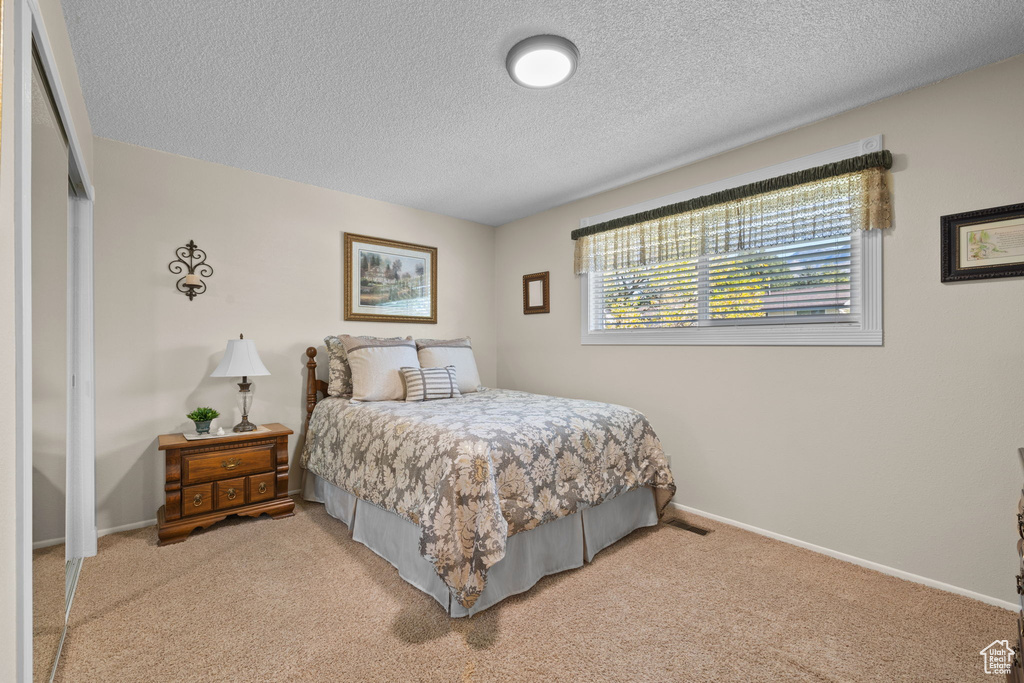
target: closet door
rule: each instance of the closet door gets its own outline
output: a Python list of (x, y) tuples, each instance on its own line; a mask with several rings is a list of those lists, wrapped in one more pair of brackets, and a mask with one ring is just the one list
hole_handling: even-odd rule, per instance
[(32, 266), (33, 506), (33, 612), (34, 680), (48, 681), (57, 655), (66, 619), (66, 597), (65, 514), (69, 377), (68, 372), (68, 147), (45, 80), (36, 61), (33, 70), (32, 107), (32, 183), (31, 228)]

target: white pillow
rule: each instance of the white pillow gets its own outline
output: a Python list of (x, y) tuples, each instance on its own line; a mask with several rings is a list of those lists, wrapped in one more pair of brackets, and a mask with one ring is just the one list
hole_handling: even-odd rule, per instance
[[(331, 335), (324, 339), (329, 355), (329, 382), (328, 395), (333, 396), (350, 398), (353, 392), (351, 370), (340, 336)], [(379, 339), (398, 340), (404, 339), (402, 337), (381, 338)]]
[(444, 340), (422, 339), (416, 341), (420, 366), (425, 368), (455, 366), (456, 375), (459, 391), (463, 394), (477, 392), (480, 387), (480, 378), (469, 336), (460, 339)]
[(353, 390), (352, 401), (370, 401), (403, 400), (405, 392), (400, 369), (407, 366), (419, 367), (415, 344), (410, 337), (403, 339), (382, 339), (374, 337), (356, 337), (342, 334), (341, 339), (345, 349), (351, 371)]

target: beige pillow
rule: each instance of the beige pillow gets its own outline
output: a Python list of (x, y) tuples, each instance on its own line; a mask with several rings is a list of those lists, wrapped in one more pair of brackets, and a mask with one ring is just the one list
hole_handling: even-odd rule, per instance
[[(329, 369), (328, 396), (351, 397), (353, 389), (351, 371), (344, 346), (339, 336), (327, 336), (324, 340), (329, 356)], [(401, 337), (383, 338), (365, 337), (369, 339), (401, 340)]]
[(448, 340), (420, 339), (415, 342), (418, 351), (419, 365), (424, 368), (454, 366), (458, 383), (459, 391), (463, 394), (477, 392), (480, 387), (480, 377), (469, 337)]
[(405, 392), (400, 370), (403, 367), (419, 367), (415, 344), (410, 337), (403, 339), (384, 339), (373, 337), (356, 337), (342, 334), (341, 339), (350, 367), (353, 387), (352, 401), (370, 401), (403, 400)]

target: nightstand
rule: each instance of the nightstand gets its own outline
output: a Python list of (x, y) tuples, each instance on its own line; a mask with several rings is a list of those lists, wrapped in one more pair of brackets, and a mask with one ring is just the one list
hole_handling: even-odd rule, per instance
[(195, 528), (205, 528), (232, 515), (256, 516), (265, 513), (276, 519), (294, 515), (294, 501), (288, 496), (288, 437), (294, 432), (279, 423), (263, 425), (267, 431), (228, 434), (224, 436), (190, 441), (181, 434), (168, 434), (159, 436), (159, 449), (165, 453), (165, 505), (158, 510), (158, 530), (159, 546), (183, 541)]

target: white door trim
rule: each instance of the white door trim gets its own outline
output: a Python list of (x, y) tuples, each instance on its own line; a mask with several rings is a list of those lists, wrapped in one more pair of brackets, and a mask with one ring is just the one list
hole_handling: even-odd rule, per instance
[(69, 492), (73, 490), (75, 526), (67, 529), (68, 534), (84, 532), (82, 541), (69, 542), (77, 556), (96, 554), (94, 474), (95, 442), (92, 294), (92, 214), (94, 190), (42, 16), (37, 0), (17, 0), (13, 1), (14, 91), (11, 109), (14, 133), (15, 310), (16, 344), (15, 494), (16, 498), (16, 676), (19, 683), (31, 683), (33, 676), (32, 603), (32, 390), (31, 189), (32, 53), (34, 44), (69, 143), (69, 177), (77, 198), (69, 206), (69, 229), (75, 230), (73, 261), (77, 264), (69, 288), (79, 283), (85, 288), (68, 299), (76, 307), (72, 314), (78, 321), (75, 334), (76, 348), (72, 363), (76, 377), (76, 400), (80, 401), (72, 431), (77, 442), (69, 451), (77, 461), (73, 467), (69, 462)]
[(26, 683), (32, 680), (33, 651), (32, 630), (32, 425), (31, 240), (31, 158), (32, 14), (26, 0), (17, 0), (14, 4), (14, 100), (12, 108), (14, 128), (15, 301), (16, 359), (16, 423), (15, 448), (16, 546), (17, 680)]

